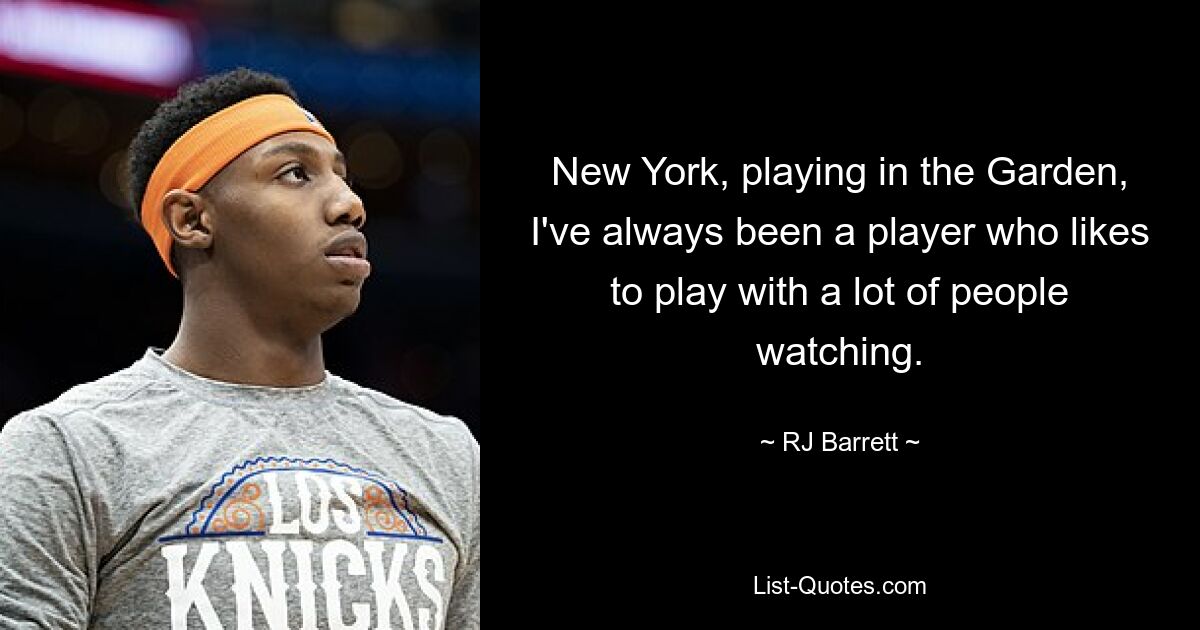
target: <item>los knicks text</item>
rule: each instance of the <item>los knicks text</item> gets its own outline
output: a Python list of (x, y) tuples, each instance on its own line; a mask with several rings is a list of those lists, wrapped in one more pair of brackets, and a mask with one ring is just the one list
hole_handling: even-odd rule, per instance
[[(270, 630), (284, 630), (298, 611), (302, 628), (403, 628), (407, 630), (434, 630), (444, 627), (448, 602), (444, 587), (452, 576), (458, 560), (442, 555), (446, 543), (414, 536), (409, 539), (363, 537), (368, 528), (368, 515), (361, 505), (366, 486), (354, 477), (333, 476), (327, 481), (322, 475), (305, 472), (280, 471), (263, 473), (262, 479), (270, 515), (259, 514), (264, 531), (240, 539), (234, 531), (227, 540), (192, 538), (164, 545), (160, 552), (167, 569), (168, 585), (164, 592), (171, 605), (171, 630), (202, 627), (209, 630), (234, 627), (231, 619), (222, 619), (209, 593), (234, 593), (236, 628), (252, 628), (256, 607)], [(255, 518), (247, 511), (247, 521)]]
[[(819, 156), (809, 163), (775, 163), (769, 156), (758, 162), (742, 164), (742, 192), (747, 194), (752, 187), (788, 187), (800, 194), (810, 187), (840, 187), (851, 193), (862, 193), (866, 184), (866, 163), (842, 164), (822, 161)], [(1020, 163), (1008, 157), (996, 157), (988, 163), (986, 171), (989, 182), (998, 186), (1103, 186), (1125, 188), (1125, 181), (1117, 178), (1115, 165), (1106, 163), (1094, 164), (1076, 163), (1071, 156), (1061, 163)], [(725, 180), (717, 178), (715, 171), (718, 164), (703, 156), (698, 163), (671, 163), (666, 156), (643, 157), (639, 158), (648, 172), (650, 185), (727, 187)], [(624, 186), (629, 178), (632, 163), (580, 163), (578, 157), (571, 156), (569, 164), (556, 155), (553, 159), (553, 185)], [(968, 164), (945, 164), (935, 157), (920, 161), (921, 183), (926, 186), (971, 185), (975, 176), (974, 168)], [(908, 184), (908, 166), (898, 163), (890, 163), (881, 156), (878, 167), (878, 180), (881, 185), (904, 186)]]
[(815, 436), (815, 432), (800, 433), (788, 431), (783, 433), (782, 447), (785, 452), (791, 451), (810, 452), (817, 448), (823, 452), (898, 452), (898, 440), (896, 432), (888, 433), (881, 436), (841, 436), (833, 432), (826, 431), (821, 433), (819, 442)]

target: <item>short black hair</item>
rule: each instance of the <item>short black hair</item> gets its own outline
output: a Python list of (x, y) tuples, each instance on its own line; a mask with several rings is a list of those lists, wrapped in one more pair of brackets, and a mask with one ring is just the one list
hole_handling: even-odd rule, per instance
[(186, 131), (210, 115), (248, 98), (268, 94), (284, 94), (299, 103), (299, 98), (286, 79), (275, 75), (240, 67), (233, 70), (209, 76), (182, 86), (174, 97), (160, 104), (152, 116), (144, 123), (132, 141), (127, 154), (128, 192), (134, 219), (140, 223), (141, 206), (151, 174), (167, 150)]

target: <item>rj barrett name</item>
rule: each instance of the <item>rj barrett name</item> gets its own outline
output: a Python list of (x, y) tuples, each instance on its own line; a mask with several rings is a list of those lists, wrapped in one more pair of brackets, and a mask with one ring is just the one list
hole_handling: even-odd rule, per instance
[[(815, 432), (802, 433), (798, 432), (784, 432), (782, 444), (784, 452), (793, 451), (810, 452), (818, 448), (823, 452), (898, 452), (898, 441), (896, 433), (887, 433), (881, 436), (844, 436), (831, 432), (826, 431), (819, 434), (819, 440)], [(910, 440), (906, 443), (916, 443)]]

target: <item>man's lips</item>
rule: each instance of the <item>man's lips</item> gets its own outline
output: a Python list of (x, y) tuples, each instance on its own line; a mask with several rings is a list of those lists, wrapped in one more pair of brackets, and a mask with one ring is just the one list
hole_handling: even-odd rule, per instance
[(356, 230), (349, 230), (338, 235), (329, 242), (324, 251), (324, 255), (328, 257), (346, 257), (366, 260), (367, 242), (364, 236)]
[(370, 274), (371, 266), (366, 258), (367, 248), (367, 242), (364, 236), (356, 230), (350, 230), (341, 233), (330, 241), (324, 251), (324, 256), (329, 263), (335, 267), (354, 276), (365, 279)]

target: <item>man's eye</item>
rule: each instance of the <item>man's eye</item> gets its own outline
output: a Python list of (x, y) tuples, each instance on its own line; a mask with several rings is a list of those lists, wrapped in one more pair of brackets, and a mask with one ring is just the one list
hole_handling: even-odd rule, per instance
[(290, 181), (308, 181), (309, 178), (303, 166), (295, 166), (284, 172), (281, 176), (283, 178)]

